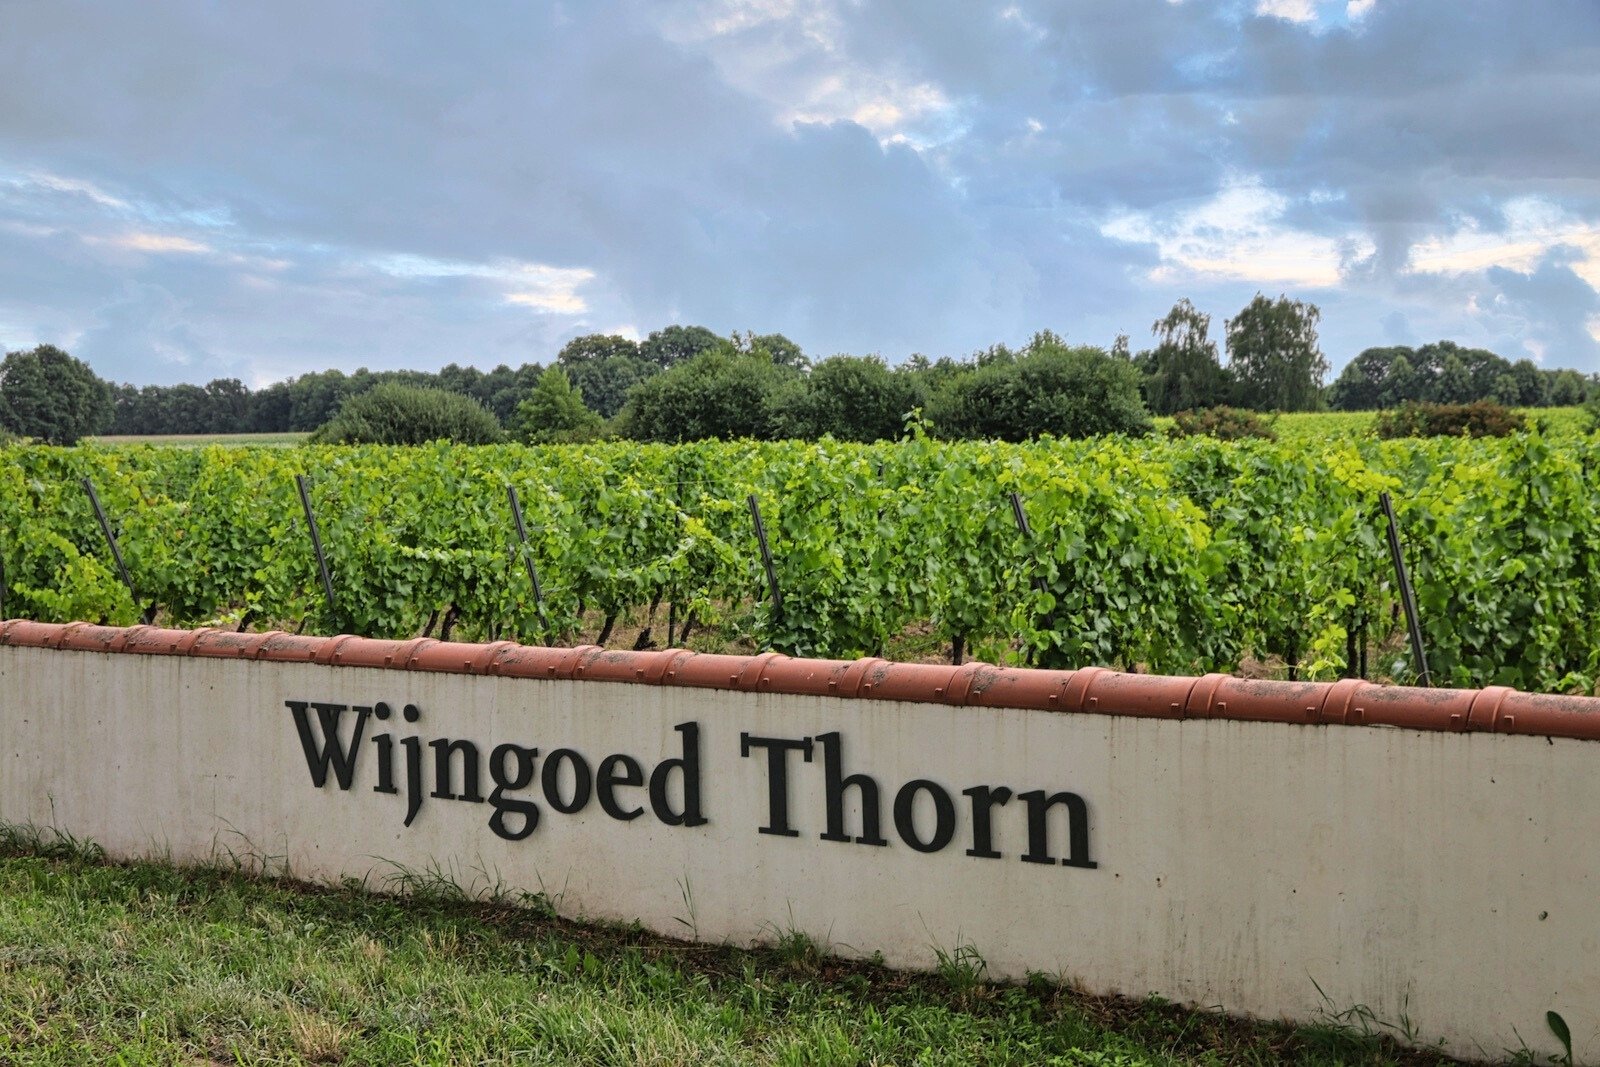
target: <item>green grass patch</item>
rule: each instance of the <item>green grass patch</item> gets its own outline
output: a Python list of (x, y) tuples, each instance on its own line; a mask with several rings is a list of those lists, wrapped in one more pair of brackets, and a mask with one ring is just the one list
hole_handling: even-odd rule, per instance
[[(1358, 440), (1375, 434), (1376, 412), (1300, 412), (1263, 416), (1269, 419), (1279, 441), (1291, 445), (1320, 449), (1330, 444)], [(1589, 420), (1582, 407), (1522, 408), (1514, 409), (1527, 416), (1530, 426), (1537, 426), (1549, 436), (1557, 438), (1579, 437), (1589, 431)], [(1172, 417), (1159, 417), (1154, 420), (1158, 431), (1165, 434), (1174, 423)]]
[(626, 927), (583, 925), (557, 919), (542, 897), (471, 902), (445, 884), (416, 881), (405, 898), (345, 888), (319, 888), (230, 869), (108, 863), (93, 846), (51, 835), (0, 829), (0, 1063), (11, 1064), (744, 1064), (1046, 1064), (1058, 1067), (1133, 1067), (1148, 1064), (1443, 1064), (1441, 1056), (1403, 1050), (1357, 1009), (1330, 1016), (1320, 1025), (1291, 1029), (1147, 1001), (1089, 997), (1042, 975), (1025, 984), (995, 983), (970, 945), (941, 956), (937, 974), (911, 974), (835, 959), (804, 934), (779, 931), (776, 948), (752, 950), (675, 942)]
[(146, 444), (153, 445), (199, 447), (211, 445), (285, 447), (303, 443), (310, 435), (304, 432), (281, 432), (277, 433), (198, 434), (152, 435), (105, 435), (85, 439), (86, 444), (114, 446)]

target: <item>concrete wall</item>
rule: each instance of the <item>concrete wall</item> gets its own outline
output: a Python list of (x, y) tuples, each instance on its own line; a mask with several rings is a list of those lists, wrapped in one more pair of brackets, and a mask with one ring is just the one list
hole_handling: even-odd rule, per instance
[[(386, 877), (402, 866), (547, 893), (564, 914), (640, 922), (665, 934), (744, 944), (799, 928), (844, 954), (882, 953), (892, 965), (930, 967), (938, 950), (972, 945), (995, 974), (1062, 973), (1096, 992), (1146, 993), (1263, 1017), (1305, 1019), (1358, 1005), (1468, 1057), (1497, 1058), (1522, 1044), (1554, 1052), (1544, 1012), (1560, 1010), (1590, 1056), (1600, 1044), (1600, 747), (1585, 739), (1385, 728), (1093, 714), (559, 679), (493, 677), (328, 665), (0, 646), (0, 821), (52, 825), (98, 842), (118, 857), (156, 853), (194, 862), (229, 853), (282, 858), (299, 878)], [(417, 736), (431, 791), (437, 737), (475, 742), (488, 795), (490, 753), (503, 742), (538, 749), (530, 787), (502, 794), (536, 802), (540, 821), (521, 841), (495, 835), (490, 804), (425, 797), (408, 828), (404, 737)], [(637, 758), (644, 778), (663, 760), (684, 755), (683, 723), (698, 723), (702, 825), (668, 825), (654, 814), (648, 787), (613, 786), (614, 807), (643, 814), (623, 822), (600, 808), (600, 761), (616, 752)], [(368, 715), (349, 790), (314, 786), (290, 701), (389, 707), (387, 722)], [(817, 736), (836, 732), (845, 774), (867, 772), (879, 783), (883, 845), (825, 840), (825, 751)], [(910, 848), (895, 825), (895, 795), (915, 779), (939, 785), (951, 799), (951, 841), (937, 852)], [(1067, 804), (1048, 809), (1048, 863), (1028, 862), (1028, 790), (1075, 793), (1086, 805), (1089, 854), (1070, 857)], [(812, 740), (813, 762), (788, 757), (791, 836), (758, 832), (771, 821), (768, 748), (742, 748), (741, 736)], [(551, 810), (538, 775), (556, 748), (578, 751), (596, 777), (587, 806), (573, 815)], [(976, 855), (972, 786), (1009, 787), (1014, 799), (991, 809), (993, 859)], [(931, 789), (910, 798), (911, 836), (927, 846), (939, 828)], [(391, 735), (396, 794), (378, 793), (379, 732)], [(682, 772), (671, 771), (665, 799), (669, 818), (683, 810)], [(857, 792), (846, 790), (848, 834), (863, 834)], [(307, 729), (320, 741), (316, 709), (306, 708)], [(572, 798), (570, 760), (557, 796)], [(514, 836), (524, 823), (511, 811), (502, 826)], [(359, 713), (340, 713), (346, 737)]]

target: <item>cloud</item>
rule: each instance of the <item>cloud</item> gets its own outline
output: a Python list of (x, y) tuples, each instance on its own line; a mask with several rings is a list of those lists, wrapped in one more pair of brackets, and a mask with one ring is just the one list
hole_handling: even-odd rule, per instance
[(1315, 0), (1257, 0), (1254, 11), (1257, 15), (1277, 18), (1299, 23), (1316, 21), (1317, 15), (1317, 5)]
[(162, 0), (142, 5), (11, 5), (0, 49), (9, 87), (0, 115), (0, 314), (8, 343), (77, 343), (114, 377), (192, 377), (219, 368), (251, 380), (329, 365), (416, 366), (549, 360), (570, 335), (635, 323), (643, 333), (672, 321), (786, 333), (810, 351), (958, 354), (1050, 326), (1086, 343), (1137, 333), (1181, 296), (1225, 317), (1261, 288), (1312, 294), (1323, 308), (1323, 340), (1335, 362), (1405, 331), (1492, 346), (1546, 345), (1548, 358), (1600, 370), (1589, 336), (1600, 210), (1600, 140), (1587, 135), (1600, 86), (1600, 27), (1590, 0), (1551, 0), (1534, 19), (1504, 0), (1464, 9), (1451, 0), (1269, 0), (1265, 3), (904, 0), (672, 0), (386, 9), (291, 0), (267, 9)]
[(55, 192), (80, 195), (103, 207), (121, 210), (128, 208), (127, 202), (110, 195), (93, 184), (84, 180), (64, 177), (49, 173), (35, 172), (18, 179), (11, 179), (5, 183), (15, 186), (31, 185)]
[(708, 0), (661, 22), (667, 38), (701, 52), (730, 86), (767, 104), (772, 121), (782, 127), (850, 121), (870, 130), (884, 143), (932, 144), (956, 122), (954, 101), (935, 83), (910, 76), (890, 64), (863, 64), (851, 54), (846, 10), (824, 0)]
[(419, 255), (397, 254), (377, 257), (372, 263), (376, 269), (398, 278), (480, 278), (495, 282), (504, 289), (503, 298), (508, 303), (543, 311), (574, 315), (588, 311), (588, 305), (576, 290), (595, 279), (594, 271), (582, 268), (562, 268), (541, 264), (502, 260), (486, 263), (447, 261)]
[[(1160, 216), (1150, 212), (1131, 212), (1115, 215), (1100, 227), (1103, 233), (1118, 240), (1151, 244), (1158, 248), (1161, 262), (1148, 276), (1156, 281), (1178, 278), (1237, 280), (1255, 284), (1321, 288), (1338, 284), (1350, 262), (1371, 256), (1374, 246), (1359, 233), (1325, 234), (1287, 224), (1284, 219), (1290, 202), (1286, 196), (1266, 188), (1259, 177), (1231, 177), (1215, 195), (1199, 204)], [(1307, 197), (1311, 203), (1327, 200), (1325, 195)]]
[(108, 237), (90, 237), (85, 239), (92, 244), (99, 244), (123, 250), (154, 253), (209, 254), (214, 250), (208, 245), (179, 235), (135, 232)]
[(1560, 262), (1592, 289), (1600, 289), (1600, 222), (1583, 221), (1542, 197), (1519, 197), (1506, 202), (1499, 212), (1499, 225), (1491, 227), (1476, 218), (1459, 218), (1449, 232), (1432, 236), (1411, 245), (1409, 269), (1420, 273), (1467, 274), (1496, 268), (1516, 272), (1531, 272), (1559, 248), (1567, 250)]

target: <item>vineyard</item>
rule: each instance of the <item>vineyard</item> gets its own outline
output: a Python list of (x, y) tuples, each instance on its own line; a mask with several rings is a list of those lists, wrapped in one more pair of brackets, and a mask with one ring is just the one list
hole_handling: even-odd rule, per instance
[[(948, 656), (1053, 666), (1097, 665), (1169, 673), (1236, 670), (1247, 662), (1288, 677), (1414, 677), (1378, 495), (1391, 492), (1416, 593), (1428, 663), (1436, 683), (1589, 693), (1600, 678), (1600, 436), (1553, 432), (1495, 440), (1442, 439), (1381, 442), (1356, 436), (1274, 443), (1112, 438), (1008, 445), (911, 440), (883, 445), (709, 443), (681, 446), (334, 448), (0, 447), (0, 615), (50, 620), (140, 621), (392, 637), (422, 634), (541, 643), (608, 642), (619, 619), (650, 627), (655, 644), (685, 641), (685, 632), (730, 626), (756, 646), (825, 657), (878, 653), (908, 629), (937, 638)], [(295, 477), (303, 474), (327, 558), (333, 603), (327, 602)], [(94, 485), (127, 566), (125, 584), (99, 525), (83, 480)], [(519, 541), (507, 490), (514, 488), (526, 517), (526, 545)], [(753, 520), (758, 509), (771, 551), (770, 579)]]

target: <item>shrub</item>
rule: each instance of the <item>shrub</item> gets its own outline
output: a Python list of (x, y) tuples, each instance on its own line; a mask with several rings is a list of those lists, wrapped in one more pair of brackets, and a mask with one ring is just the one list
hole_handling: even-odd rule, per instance
[(1150, 432), (1152, 422), (1141, 395), (1141, 374), (1132, 364), (1093, 347), (1065, 347), (1049, 335), (1041, 335), (1023, 354), (1013, 360), (997, 359), (955, 376), (943, 384), (930, 403), (928, 413), (939, 437), (1022, 441), (1045, 434), (1075, 438), (1117, 433), (1135, 435)]
[(1236, 440), (1250, 438), (1277, 440), (1271, 421), (1252, 411), (1222, 405), (1213, 407), (1174, 413), (1174, 424), (1169, 432), (1172, 437), (1182, 437), (1203, 435), (1223, 440)]
[(485, 444), (500, 441), (504, 435), (494, 415), (472, 398), (439, 389), (384, 383), (344, 400), (335, 416), (312, 434), (310, 444), (374, 444), (407, 445), (443, 440), (466, 444)]
[(1380, 414), (1374, 425), (1379, 438), (1389, 438), (1441, 436), (1502, 437), (1523, 430), (1527, 424), (1524, 416), (1502, 405), (1487, 400), (1466, 404), (1406, 403), (1396, 410)]
[(780, 392), (774, 404), (776, 422), (775, 431), (779, 436), (813, 440), (828, 434), (838, 440), (868, 442), (898, 439), (902, 434), (907, 414), (926, 403), (926, 389), (916, 376), (892, 370), (877, 356), (858, 357), (839, 355), (820, 361), (804, 380)]
[(530, 393), (517, 407), (513, 428), (518, 438), (531, 444), (582, 443), (599, 439), (605, 432), (605, 423), (601, 416), (585, 406), (581, 390), (571, 384), (565, 371), (559, 367), (552, 367), (543, 372)]
[(799, 371), (773, 363), (763, 355), (745, 355), (714, 348), (695, 356), (634, 386), (618, 421), (622, 434), (631, 439), (672, 443), (710, 439), (772, 439), (777, 408), (799, 380)]

